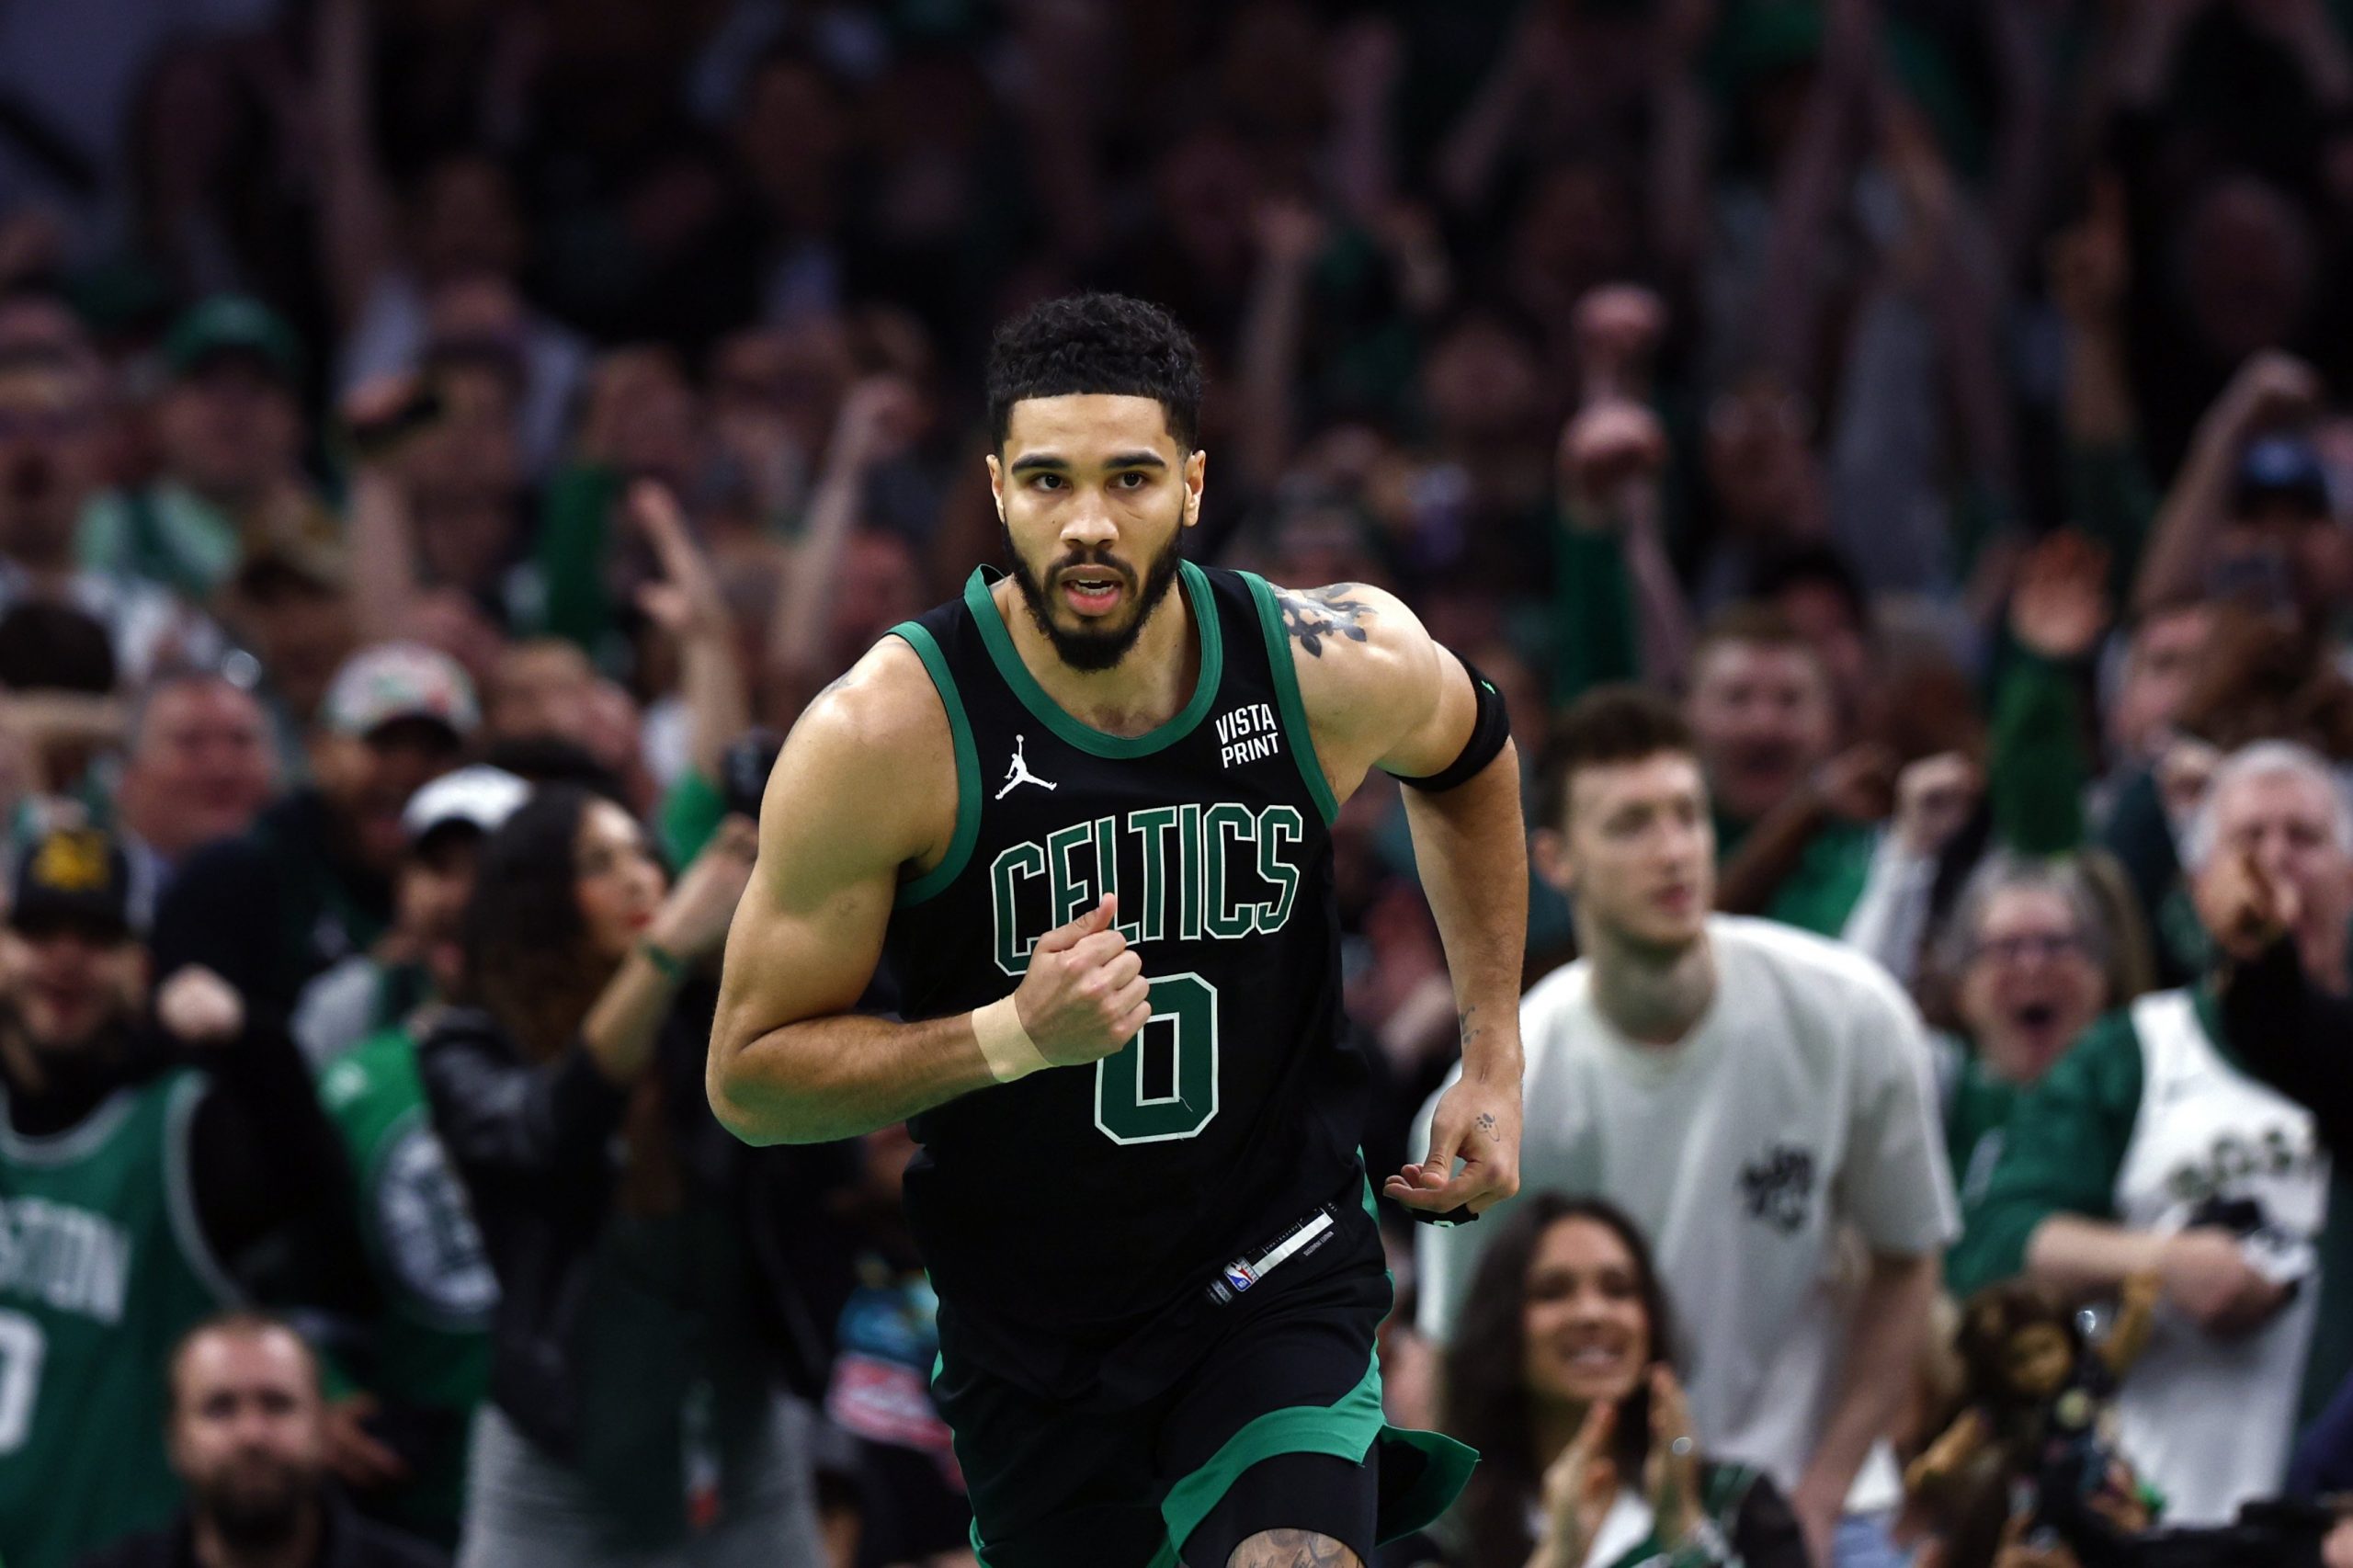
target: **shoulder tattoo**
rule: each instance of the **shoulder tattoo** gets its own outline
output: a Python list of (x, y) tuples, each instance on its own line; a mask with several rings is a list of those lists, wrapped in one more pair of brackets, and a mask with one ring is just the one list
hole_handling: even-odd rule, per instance
[(1326, 638), (1343, 637), (1360, 643), (1369, 639), (1362, 622), (1376, 613), (1375, 607), (1358, 596), (1361, 586), (1354, 583), (1341, 583), (1313, 590), (1278, 590), (1277, 598), (1288, 634), (1312, 656), (1321, 658)]

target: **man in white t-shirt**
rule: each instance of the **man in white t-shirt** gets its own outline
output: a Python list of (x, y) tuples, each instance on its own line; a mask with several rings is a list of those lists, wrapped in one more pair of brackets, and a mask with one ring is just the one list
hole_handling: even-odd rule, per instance
[[(1557, 732), (1536, 846), (1540, 871), (1571, 898), (1585, 957), (1535, 986), (1522, 1002), (1527, 1060), (1522, 1189), (1602, 1195), (1624, 1208), (1647, 1230), (1682, 1333), (1677, 1347), (1704, 1452), (1766, 1469), (1789, 1493), (1818, 1561), (1846, 1568), (1901, 1562), (1884, 1528), (1900, 1489), (1885, 1440), (1910, 1382), (1937, 1285), (1938, 1253), (1958, 1227), (1924, 1030), (1908, 999), (1860, 954), (1771, 923), (1711, 915), (1714, 849), (1709, 801), (1687, 727), (1670, 703), (1631, 687), (1588, 693)], [(1427, 1232), (1419, 1248), (1422, 1330), (1442, 1343), (1450, 1332), (1491, 1223)]]

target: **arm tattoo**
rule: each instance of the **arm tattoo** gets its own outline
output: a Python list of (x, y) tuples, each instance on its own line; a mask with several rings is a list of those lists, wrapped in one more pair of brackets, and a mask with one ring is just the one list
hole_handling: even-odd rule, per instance
[(1359, 591), (1358, 584), (1342, 583), (1313, 590), (1279, 590), (1277, 597), (1287, 631), (1313, 657), (1322, 657), (1324, 639), (1340, 636), (1360, 643), (1369, 640), (1361, 622), (1376, 613), (1372, 604), (1353, 596)]
[(1313, 1531), (1280, 1529), (1257, 1533), (1240, 1544), (1228, 1560), (1227, 1568), (1362, 1568), (1362, 1562), (1347, 1546)]

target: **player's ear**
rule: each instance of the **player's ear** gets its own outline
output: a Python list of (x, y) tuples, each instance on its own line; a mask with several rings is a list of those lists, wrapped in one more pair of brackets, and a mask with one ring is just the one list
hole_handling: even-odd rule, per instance
[(1182, 523), (1188, 528), (1198, 524), (1204, 483), (1207, 451), (1196, 449), (1186, 460), (1183, 471), (1186, 496)]
[(1006, 522), (1003, 491), (1004, 471), (998, 456), (993, 452), (983, 456), (988, 473), (993, 505), (1001, 523)]
[(1540, 827), (1531, 835), (1532, 860), (1539, 874), (1545, 883), (1565, 895), (1573, 894), (1574, 890), (1574, 871), (1567, 837), (1563, 832), (1549, 827)]

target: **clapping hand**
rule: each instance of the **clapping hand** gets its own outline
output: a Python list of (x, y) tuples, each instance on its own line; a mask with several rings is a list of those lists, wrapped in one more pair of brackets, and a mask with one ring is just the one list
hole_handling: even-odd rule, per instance
[(1547, 1523), (1542, 1562), (1567, 1568), (1582, 1565), (1615, 1498), (1619, 1483), (1611, 1448), (1618, 1414), (1614, 1403), (1597, 1402), (1590, 1406), (1575, 1436), (1547, 1468), (1541, 1481), (1542, 1504)]
[(1699, 1461), (1688, 1401), (1671, 1368), (1662, 1362), (1652, 1367), (1649, 1376), (1651, 1433), (1643, 1481), (1644, 1492), (1653, 1507), (1658, 1539), (1671, 1547), (1686, 1540), (1701, 1520)]

